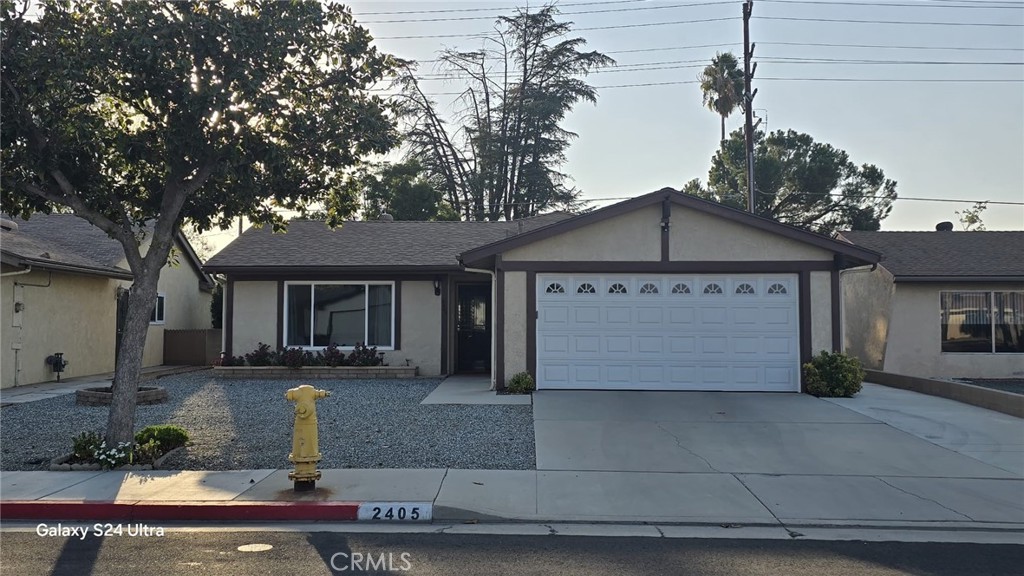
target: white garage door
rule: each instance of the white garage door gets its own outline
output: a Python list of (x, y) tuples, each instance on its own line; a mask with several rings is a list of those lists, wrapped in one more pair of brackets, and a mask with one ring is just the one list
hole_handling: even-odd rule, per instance
[(729, 391), (799, 391), (799, 337), (797, 275), (610, 275), (589, 274), (567, 275), (546, 274), (537, 276), (537, 384), (539, 389), (716, 390)]

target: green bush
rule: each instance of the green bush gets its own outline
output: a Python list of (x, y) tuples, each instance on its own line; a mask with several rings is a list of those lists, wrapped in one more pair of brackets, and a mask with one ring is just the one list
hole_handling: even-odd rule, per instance
[(141, 446), (145, 446), (151, 441), (156, 441), (159, 445), (159, 449), (164, 453), (174, 449), (185, 445), (189, 439), (189, 435), (183, 428), (173, 425), (155, 425), (148, 426), (136, 434), (135, 439), (136, 443)]
[(866, 375), (858, 359), (839, 352), (822, 351), (809, 362), (803, 365), (803, 379), (807, 392), (818, 397), (851, 397), (861, 390), (863, 381)]
[(529, 373), (524, 371), (516, 374), (507, 382), (506, 389), (509, 393), (516, 394), (524, 394), (529, 393), (535, 390), (535, 382), (533, 378)]
[(72, 453), (75, 459), (86, 461), (94, 460), (96, 452), (103, 441), (102, 436), (95, 432), (84, 432), (73, 438), (73, 448)]
[(361, 343), (356, 343), (352, 352), (348, 357), (346, 363), (351, 366), (377, 366), (383, 364), (383, 360), (380, 354), (378, 354), (376, 346), (368, 347)]

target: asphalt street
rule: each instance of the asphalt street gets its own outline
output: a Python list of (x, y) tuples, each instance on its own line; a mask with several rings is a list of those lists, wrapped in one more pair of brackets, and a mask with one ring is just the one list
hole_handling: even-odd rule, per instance
[(685, 539), (664, 538), (426, 534), (246, 531), (168, 532), (161, 536), (114, 534), (97, 537), (91, 526), (85, 537), (41, 536), (33, 532), (4, 532), (0, 541), (0, 571), (4, 574), (61, 576), (227, 575), (293, 575), (364, 574), (463, 575), (495, 574), (587, 576), (654, 575), (780, 575), (793, 576), (884, 575), (971, 576), (1020, 574), (1024, 565), (1024, 545), (882, 542), (845, 541)]

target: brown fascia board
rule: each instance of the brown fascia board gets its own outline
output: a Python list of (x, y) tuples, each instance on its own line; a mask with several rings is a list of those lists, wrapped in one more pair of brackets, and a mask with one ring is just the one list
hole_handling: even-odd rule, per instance
[(584, 226), (627, 213), (639, 208), (657, 203), (667, 199), (688, 208), (723, 218), (825, 249), (847, 256), (864, 264), (876, 264), (882, 259), (880, 253), (846, 242), (833, 239), (714, 202), (695, 197), (670, 188), (663, 189), (612, 205), (531, 231), (504, 239), (466, 252), (459, 256), (460, 261), (468, 264), (477, 263), (494, 255)]
[(427, 275), (441, 273), (457, 272), (463, 270), (459, 265), (443, 266), (290, 266), (214, 266), (204, 266), (206, 272), (230, 275), (243, 275), (247, 276), (258, 275), (279, 277), (301, 275), (334, 274), (370, 274), (393, 275)]
[(1024, 276), (1019, 275), (1001, 276), (983, 276), (979, 275), (971, 276), (939, 275), (926, 276), (900, 275), (894, 275), (894, 282), (899, 283), (989, 283), (1012, 282), (1024, 282)]

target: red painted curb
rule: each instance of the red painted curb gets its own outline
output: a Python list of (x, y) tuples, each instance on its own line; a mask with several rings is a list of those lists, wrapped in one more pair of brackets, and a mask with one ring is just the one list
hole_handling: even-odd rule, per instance
[(351, 502), (260, 502), (214, 501), (201, 503), (191, 502), (146, 502), (142, 501), (120, 502), (98, 501), (4, 501), (0, 506), (0, 520), (109, 520), (132, 521), (356, 521), (359, 504)]

